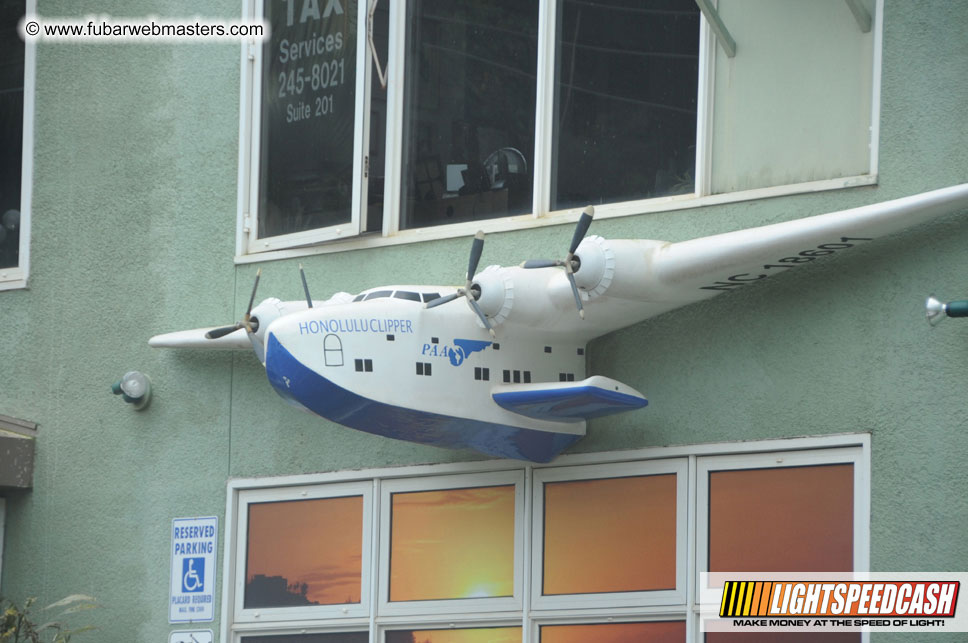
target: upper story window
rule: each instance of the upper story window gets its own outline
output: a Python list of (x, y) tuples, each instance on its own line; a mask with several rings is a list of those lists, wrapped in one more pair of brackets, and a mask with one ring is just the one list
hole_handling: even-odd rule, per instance
[(34, 12), (34, 1), (12, 0), (0, 0), (0, 290), (26, 286), (29, 260), (30, 171), (32, 158), (33, 90), (33, 46), (26, 46), (18, 31), (18, 24), (24, 15)]
[[(245, 46), (238, 254), (245, 255), (348, 238), (339, 248), (468, 234), (478, 228), (513, 229), (518, 215), (555, 223), (566, 211), (593, 203), (604, 217), (691, 206), (770, 195), (871, 183), (876, 180), (875, 34), (880, 31), (880, 0), (864, 5), (876, 19), (867, 30), (842, 1), (748, 3), (720, 1), (718, 11), (737, 44), (735, 56), (725, 54), (694, 0), (612, 0), (608, 2), (515, 0), (393, 3), (375, 0), (244, 0), (249, 14), (262, 14), (272, 27), (270, 40)], [(776, 38), (793, 20), (798, 26), (796, 38)], [(388, 81), (384, 88), (378, 77), (385, 65)]]

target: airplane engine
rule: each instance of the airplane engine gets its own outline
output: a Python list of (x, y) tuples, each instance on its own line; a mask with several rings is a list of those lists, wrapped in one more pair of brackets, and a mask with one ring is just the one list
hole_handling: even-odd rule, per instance
[(480, 296), (477, 300), (478, 305), (493, 324), (500, 324), (506, 320), (514, 305), (514, 284), (508, 273), (507, 269), (493, 265), (488, 267), (474, 277), (472, 289), (480, 291)]
[(270, 325), (279, 318), (295, 312), (306, 310), (308, 306), (305, 301), (285, 301), (272, 297), (264, 300), (251, 310), (251, 317), (259, 323), (255, 332), (249, 335), (254, 351), (261, 362), (265, 363), (265, 336)]
[(615, 273), (616, 261), (614, 249), (609, 241), (600, 236), (594, 235), (585, 238), (578, 247), (575, 254), (580, 261), (580, 267), (575, 273), (575, 281), (588, 300), (593, 300), (605, 293), (611, 284)]

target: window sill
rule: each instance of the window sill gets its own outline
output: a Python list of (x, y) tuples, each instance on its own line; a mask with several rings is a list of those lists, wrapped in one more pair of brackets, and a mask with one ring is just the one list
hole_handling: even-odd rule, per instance
[(27, 289), (27, 280), (21, 269), (17, 268), (0, 269), (0, 291), (19, 289)]
[[(372, 234), (307, 246), (237, 255), (234, 260), (237, 265), (414, 243), (470, 236), (478, 230), (490, 233), (529, 229), (575, 222), (580, 214), (580, 209), (553, 212), (543, 216), (522, 215), (399, 231), (391, 236)], [(672, 196), (646, 200), (596, 206), (596, 220), (653, 213), (693, 209), (715, 205), (808, 193), (875, 185), (878, 179), (876, 174), (855, 176), (697, 197), (693, 194)], [(0, 282), (0, 291), (6, 287)]]

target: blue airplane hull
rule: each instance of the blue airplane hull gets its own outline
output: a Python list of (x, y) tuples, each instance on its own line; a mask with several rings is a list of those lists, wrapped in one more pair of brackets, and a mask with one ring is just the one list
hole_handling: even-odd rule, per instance
[(427, 412), (378, 402), (344, 389), (300, 362), (270, 333), (266, 345), (266, 373), (271, 384), (279, 394), (318, 415), (351, 428), (386, 437), (454, 449), (470, 448), (493, 456), (547, 463), (583, 436), (573, 434), (548, 432)]

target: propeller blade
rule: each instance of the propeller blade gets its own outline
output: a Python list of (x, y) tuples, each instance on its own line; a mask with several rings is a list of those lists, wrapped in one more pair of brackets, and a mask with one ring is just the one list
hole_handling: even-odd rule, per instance
[(533, 260), (528, 260), (519, 265), (525, 269), (530, 269), (554, 267), (558, 267), (563, 265), (563, 262), (559, 260), (541, 259), (537, 259)]
[(302, 264), (299, 264), (299, 269), (308, 307), (308, 308), (312, 308), (313, 306), (304, 270)]
[(477, 268), (481, 258), (484, 242), (484, 233), (480, 229), (475, 235), (472, 245), (466, 278), (469, 283), (477, 272)]
[(253, 305), (261, 274), (261, 268), (258, 268), (254, 284), (246, 312), (244, 318), (246, 321), (249, 319), (250, 315)]
[(569, 255), (573, 255), (583, 239), (586, 235), (594, 215), (594, 208), (588, 205), (584, 210), (577, 224), (569, 250)]
[(574, 275), (571, 271), (567, 271), (567, 275), (576, 303), (580, 317), (584, 319), (585, 316), (582, 302), (580, 294)]
[(472, 297), (468, 296), (467, 298), (470, 305), (492, 337), (497, 337), (489, 321), (476, 301)]
[(463, 296), (463, 289), (455, 293), (434, 299), (426, 303), (425, 306), (427, 309), (442, 305), (450, 302), (462, 296)]
[(221, 327), (209, 330), (205, 334), (205, 339), (216, 339), (224, 336), (243, 328), (243, 324), (240, 322), (233, 325)]

